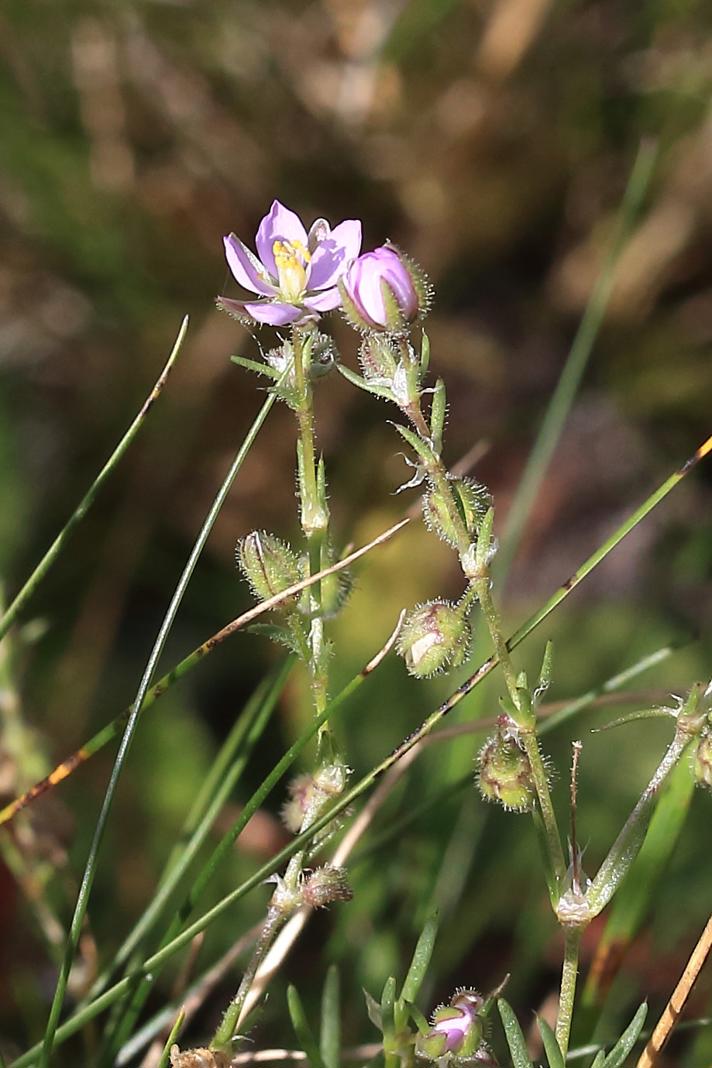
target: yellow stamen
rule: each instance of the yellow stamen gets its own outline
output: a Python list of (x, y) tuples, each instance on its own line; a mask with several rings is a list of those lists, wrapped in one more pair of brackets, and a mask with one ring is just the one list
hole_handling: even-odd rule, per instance
[(302, 299), (306, 286), (307, 273), (306, 269), (311, 258), (310, 254), (301, 241), (286, 241), (276, 240), (273, 244), (273, 252), (278, 278), (281, 296), (290, 302), (296, 302)]

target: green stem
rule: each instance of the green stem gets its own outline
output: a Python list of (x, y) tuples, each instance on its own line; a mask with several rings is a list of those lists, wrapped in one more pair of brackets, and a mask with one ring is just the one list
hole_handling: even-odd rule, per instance
[(529, 704), (522, 701), (522, 695), (517, 684), (517, 676), (510, 656), (510, 644), (504, 637), (500, 617), (491, 594), (489, 572), (473, 582), (494, 645), (497, 658), (501, 667), (515, 713), (514, 718), (521, 730), (521, 740), (529, 761), (542, 819), (550, 868), (554, 876), (555, 887), (559, 893), (566, 875), (566, 866), (546, 773), (536, 733), (536, 719)]
[[(447, 508), (449, 518), (457, 537), (457, 550), (460, 558), (469, 550), (472, 541), (453, 496), (448, 471), (439, 453), (433, 452), (433, 461), (424, 465), (428, 476)], [(431, 443), (431, 432), (422, 411), (421, 396), (415, 383), (414, 388), (414, 397), (402, 409), (422, 439), (427, 443)], [(403, 363), (406, 367), (410, 376), (415, 377), (415, 370), (412, 352), (405, 338), (399, 346)]]
[(171, 370), (180, 352), (188, 328), (188, 317), (185, 316), (172, 350), (162, 372), (134, 420), (90, 487), (64, 526), (0, 619), (0, 640), (5, 635), (32, 596), (62, 550), (72, 531), (85, 516), (103, 484), (112, 473), (143, 425), (149, 412), (162, 391)]
[(562, 972), (558, 1011), (555, 1034), (564, 1062), (567, 1056), (578, 972), (579, 962), (579, 950), (582, 931), (576, 928), (567, 928), (565, 932), (565, 951)]
[(274, 941), (275, 937), (288, 918), (283, 911), (270, 905), (258, 942), (244, 973), (237, 992), (227, 1008), (210, 1044), (212, 1050), (230, 1053), (244, 1004), (259, 967)]
[[(297, 399), (297, 417), (299, 436), (299, 481), (301, 525), (307, 542), (308, 554), (308, 575), (314, 575), (323, 568), (322, 552), (327, 536), (329, 518), (323, 493), (319, 484), (314, 431), (313, 393), (307, 364), (310, 358), (311, 338), (298, 328), (293, 328), (292, 339), (294, 352), (295, 388)], [(309, 633), (310, 661), (309, 665), (314, 709), (317, 715), (324, 709), (328, 700), (328, 682), (325, 661), (326, 657), (321, 582), (316, 582), (309, 590), (310, 629)]]

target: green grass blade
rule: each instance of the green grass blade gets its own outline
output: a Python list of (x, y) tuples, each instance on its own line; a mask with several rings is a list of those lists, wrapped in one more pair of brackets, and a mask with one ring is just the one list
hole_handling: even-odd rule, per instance
[(183, 344), (188, 326), (188, 316), (185, 316), (169, 357), (156, 383), (129, 428), (64, 526), (0, 619), (0, 640), (4, 636), (27, 604), (61, 552), (74, 529), (88, 512), (102, 486), (115, 469), (143, 425), (154, 403), (162, 391)]
[(622, 202), (611, 248), (592, 292), (556, 387), (551, 397), (541, 426), (510, 508), (495, 571), (495, 575), (506, 575), (519, 544), (533, 505), (578, 390), (596, 338), (605, 317), (619, 261), (638, 216), (649, 185), (657, 157), (657, 146), (643, 142), (636, 157)]
[(326, 1068), (339, 1068), (341, 1057), (340, 985), (339, 968), (333, 964), (328, 969), (322, 995), (321, 1010), (320, 1045), (321, 1058)]
[(503, 998), (498, 998), (497, 1005), (514, 1068), (534, 1068), (528, 1054), (525, 1038), (515, 1014), (508, 1002)]
[(294, 658), (287, 658), (270, 680), (258, 688), (230, 733), (206, 780), (210, 791), (201, 790), (200, 804), (193, 807), (182, 833), (183, 844), (176, 848), (150, 904), (123, 943), (112, 962), (111, 968), (96, 981), (89, 994), (90, 1000), (104, 989), (112, 972), (125, 963), (163, 912), (207, 837), (220, 811), (235, 787), (248, 761), (272, 714), (294, 662)]
[(645, 1023), (648, 1010), (647, 1002), (643, 1002), (637, 1011), (633, 1019), (609, 1054), (605, 1058), (603, 1064), (604, 1068), (621, 1068), (638, 1039)]
[(235, 479), (255, 439), (276, 399), (273, 394), (266, 399), (248, 432), (208, 512), (169, 604), (144, 671), (138, 690), (114, 763), (90, 847), (70, 927), (63, 961), (59, 973), (43, 1042), (41, 1068), (48, 1068), (71, 969), (82, 928), (95, 875), (101, 845), (118, 784), (138, 723), (143, 704), (165, 644), (191, 577), (209, 535)]
[(319, 1049), (306, 1017), (301, 999), (295, 986), (289, 985), (287, 993), (287, 1001), (290, 1018), (298, 1041), (307, 1058), (311, 1068), (325, 1068)]
[(162, 1052), (157, 1068), (168, 1068), (170, 1060), (171, 1049), (177, 1038), (182, 1028), (185, 1018), (185, 1012), (181, 1009), (174, 1023)]
[(548, 1062), (550, 1068), (565, 1068), (564, 1059), (554, 1032), (546, 1021), (541, 1017), (537, 1017), (537, 1023), (541, 1036)]
[(408, 972), (401, 991), (400, 999), (409, 1002), (414, 1002), (427, 972), (433, 951), (438, 929), (438, 912), (434, 912), (426, 921), (417, 942)]

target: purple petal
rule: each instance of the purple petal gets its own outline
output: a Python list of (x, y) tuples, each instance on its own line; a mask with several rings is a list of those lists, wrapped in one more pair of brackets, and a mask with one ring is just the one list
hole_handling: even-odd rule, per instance
[(308, 242), (307, 233), (299, 217), (293, 212), (285, 207), (278, 201), (274, 199), (269, 213), (262, 220), (259, 226), (256, 237), (256, 246), (259, 257), (273, 277), (278, 277), (272, 249), (275, 240), (284, 240), (292, 242), (300, 242), (306, 250)]
[(361, 221), (356, 220), (346, 220), (334, 228), (317, 246), (312, 257), (308, 283), (308, 288), (317, 290), (332, 286), (344, 272), (349, 262), (357, 257), (361, 249), (362, 233)]
[(285, 325), (294, 322), (303, 315), (303, 310), (291, 304), (280, 302), (263, 302), (247, 302), (243, 304), (244, 311), (258, 322), (275, 326)]
[(324, 312), (332, 310), (340, 306), (341, 302), (341, 295), (337, 286), (332, 288), (318, 293), (309, 294), (304, 301), (305, 306), (314, 311), (319, 312)]
[(264, 267), (243, 243), (234, 234), (224, 237), (225, 254), (231, 271), (239, 285), (255, 293), (267, 296), (273, 296), (276, 292), (276, 287), (267, 280), (267, 273)]

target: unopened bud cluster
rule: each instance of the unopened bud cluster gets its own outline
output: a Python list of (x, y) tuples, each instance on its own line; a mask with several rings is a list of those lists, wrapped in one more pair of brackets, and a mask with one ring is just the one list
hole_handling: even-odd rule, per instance
[(485, 743), (478, 756), (478, 784), (480, 792), (485, 800), (500, 803), (507, 811), (526, 812), (533, 810), (536, 794), (528, 757), (520, 743), (516, 726), (506, 715), (499, 720), (497, 731)]
[(307, 829), (321, 813), (327, 804), (342, 793), (347, 783), (349, 771), (347, 767), (340, 763), (333, 763), (322, 766), (314, 773), (297, 776), (289, 785), (288, 792), (289, 796), (282, 809), (282, 817), (287, 828), (295, 834)]
[(398, 651), (404, 659), (409, 673), (417, 678), (425, 678), (462, 664), (468, 655), (471, 638), (471, 630), (464, 607), (445, 600), (436, 599), (416, 607), (406, 616), (398, 638)]
[(299, 582), (303, 578), (301, 561), (292, 548), (276, 536), (264, 531), (254, 531), (241, 540), (237, 545), (236, 558), (239, 566), (256, 597), (261, 600), (267, 600)]
[(482, 1013), (485, 1000), (474, 990), (461, 990), (454, 994), (449, 1004), (438, 1007), (431, 1017), (431, 1029), (425, 1034), (420, 1034), (416, 1040), (416, 1053), (419, 1058), (445, 1065), (464, 1063), (493, 1066), (497, 1063), (484, 1039), (485, 1023)]

